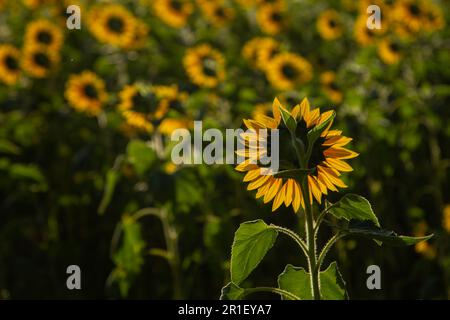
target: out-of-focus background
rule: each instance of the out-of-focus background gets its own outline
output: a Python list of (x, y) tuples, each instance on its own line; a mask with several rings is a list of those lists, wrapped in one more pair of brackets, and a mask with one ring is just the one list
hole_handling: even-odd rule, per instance
[[(434, 233), (436, 237), (414, 247), (398, 248), (380, 247), (368, 240), (343, 239), (330, 255), (338, 261), (351, 299), (448, 299), (450, 295), (450, 54), (449, 1), (407, 0), (398, 1), (234, 0), (144, 0), (124, 1), (0, 0), (0, 299), (35, 298), (127, 298), (150, 299), (191, 298), (218, 299), (221, 287), (229, 281), (230, 248), (235, 231), (241, 222), (258, 218), (297, 230), (301, 223), (291, 209), (282, 208), (273, 213), (247, 190), (241, 175), (230, 165), (175, 166), (170, 159), (172, 129), (183, 127), (190, 128), (193, 120), (202, 120), (204, 128), (240, 128), (242, 119), (269, 112), (276, 95), (290, 108), (307, 95), (313, 106), (337, 110), (335, 126), (354, 139), (351, 148), (361, 154), (350, 162), (355, 170), (342, 177), (350, 188), (340, 191), (358, 193), (369, 199), (383, 226), (402, 234), (422, 235)], [(261, 285), (276, 286), (275, 280), (286, 264), (303, 265), (295, 246), (282, 237), (243, 286)], [(370, 291), (366, 286), (366, 267), (372, 264), (381, 266), (383, 289)], [(67, 265), (79, 265), (82, 271), (82, 291), (66, 289)], [(381, 10), (381, 29), (367, 29), (367, 6), (377, 4)], [(68, 5), (79, 5), (71, 11), (67, 14)], [(336, 192), (329, 199), (339, 199)]]

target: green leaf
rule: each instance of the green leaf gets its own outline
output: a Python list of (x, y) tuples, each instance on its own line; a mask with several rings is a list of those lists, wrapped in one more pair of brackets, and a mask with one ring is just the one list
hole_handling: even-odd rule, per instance
[(5, 139), (0, 139), (0, 153), (4, 153), (16, 155), (20, 154), (20, 149), (18, 146), (11, 142)]
[(114, 193), (115, 188), (120, 177), (119, 173), (115, 168), (111, 169), (107, 172), (105, 186), (101, 202), (98, 208), (98, 212), (99, 214), (103, 214), (111, 201), (112, 198)]
[(255, 269), (268, 251), (275, 243), (277, 236), (277, 231), (269, 226), (263, 220), (256, 220), (242, 223), (236, 232), (232, 247), (231, 260), (231, 281), (238, 285), (248, 277), (251, 272)]
[(335, 117), (336, 113), (333, 111), (332, 115), (325, 121), (320, 124), (315, 126), (309, 131), (307, 135), (308, 141), (308, 149), (312, 147), (316, 141), (320, 136), (326, 129), (331, 122)]
[(140, 175), (144, 174), (152, 165), (157, 158), (154, 150), (149, 147), (144, 141), (140, 140), (131, 140), (127, 147), (127, 158), (129, 162), (133, 165), (137, 173)]
[(241, 288), (232, 282), (231, 282), (226, 285), (226, 286), (222, 288), (221, 293), (220, 300), (239, 300), (242, 295), (244, 294), (245, 290), (246, 289)]
[(344, 231), (351, 235), (355, 235), (364, 237), (375, 240), (379, 244), (383, 243), (384, 244), (392, 246), (398, 246), (413, 245), (419, 242), (427, 240), (434, 236), (432, 234), (427, 236), (419, 237), (415, 237), (399, 235), (393, 231), (385, 230), (378, 227), (369, 222), (365, 222), (355, 221), (351, 220), (349, 224), (348, 229)]
[(305, 176), (312, 172), (312, 170), (310, 169), (288, 169), (290, 170), (286, 170), (280, 171), (273, 176), (276, 178), (291, 178), (296, 180), (300, 182), (302, 182)]
[(345, 219), (349, 221), (353, 219), (362, 221), (367, 220), (372, 221), (376, 226), (380, 226), (377, 218), (372, 209), (370, 204), (368, 200), (358, 195), (354, 194), (347, 194), (329, 208), (329, 212), (333, 214), (336, 218), (341, 219)]
[(297, 126), (297, 122), (287, 110), (280, 106), (280, 111), (283, 122), (291, 133), (295, 133), (296, 128)]
[[(313, 298), (311, 289), (310, 276), (306, 270), (300, 267), (295, 267), (289, 264), (278, 278), (278, 282), (279, 288), (291, 292), (303, 300), (312, 300)], [(321, 298), (327, 300), (343, 300), (348, 298), (345, 288), (345, 283), (338, 269), (336, 262), (332, 262), (326, 270), (320, 272), (320, 278)]]

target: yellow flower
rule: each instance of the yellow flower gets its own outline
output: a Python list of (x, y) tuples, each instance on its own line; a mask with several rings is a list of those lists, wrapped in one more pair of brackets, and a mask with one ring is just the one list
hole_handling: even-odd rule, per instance
[[(265, 146), (255, 143), (255, 140), (260, 141), (264, 139), (269, 140), (269, 137), (265, 138), (259, 135), (259, 129), (267, 129), (270, 136), (270, 129), (278, 129), (280, 142), (279, 157), (279, 162), (283, 164), (288, 168), (298, 168), (298, 160), (292, 148), (290, 132), (281, 121), (280, 108), (285, 109), (276, 98), (273, 104), (273, 117), (261, 117), (257, 120), (245, 119), (244, 123), (247, 128), (251, 130), (251, 134), (244, 134), (244, 140), (247, 146), (253, 146), (253, 150), (238, 150), (237, 154), (245, 157), (244, 161), (237, 166), (236, 170), (247, 173), (242, 181), (249, 183), (246, 190), (257, 190), (256, 199), (263, 197), (264, 204), (273, 200), (272, 211), (277, 209), (284, 203), (285, 207), (292, 206), (297, 213), (301, 204), (304, 209), (304, 200), (299, 182), (294, 179), (275, 177), (271, 171), (258, 163), (259, 159), (269, 151)], [(320, 204), (323, 195), (327, 195), (329, 191), (335, 191), (346, 186), (340, 178), (341, 172), (348, 172), (354, 170), (344, 160), (355, 158), (358, 154), (343, 147), (353, 139), (341, 135), (341, 130), (330, 130), (331, 122), (312, 148), (311, 156), (308, 162), (308, 168), (312, 169), (312, 173), (307, 175), (307, 181), (309, 192), (309, 200), (311, 204), (314, 198)], [(290, 114), (297, 122), (297, 127), (295, 133), (297, 138), (306, 141), (306, 133), (315, 126), (327, 121), (332, 115), (332, 111), (321, 113), (318, 108), (312, 110), (306, 97), (300, 104), (294, 107)]]
[(223, 1), (217, 0), (212, 1), (206, 0), (196, 0), (201, 10), (207, 21), (216, 27), (220, 27), (232, 20), (235, 14), (234, 10), (230, 7), (226, 5)]
[(34, 45), (30, 45), (25, 47), (23, 51), (21, 64), (24, 71), (34, 78), (43, 78), (48, 77), (58, 64), (60, 60), (60, 57), (58, 53), (52, 50), (50, 50), (46, 47)]
[(134, 49), (138, 40), (141, 42), (148, 32), (148, 27), (141, 21), (135, 17), (124, 7), (118, 4), (106, 4), (104, 5), (98, 5), (94, 7), (89, 11), (87, 21), (91, 32), (99, 41), (125, 49)]
[(252, 66), (256, 67), (261, 70), (265, 70), (272, 59), (276, 55), (280, 52), (280, 46), (279, 42), (272, 38), (266, 37), (257, 37), (248, 41), (244, 46), (242, 50), (242, 55)]
[(384, 22), (381, 29), (371, 29), (367, 28), (367, 19), (366, 15), (360, 15), (356, 20), (354, 26), (354, 35), (355, 39), (359, 44), (363, 46), (367, 46), (375, 43), (376, 38), (385, 32), (387, 27)]
[[(427, 241), (423, 241), (416, 244), (415, 245), (415, 251), (428, 259), (434, 259), (436, 256), (436, 248)], [(418, 237), (422, 237), (425, 236), (429, 228), (426, 222), (422, 221), (415, 227), (414, 236)]]
[(59, 50), (62, 45), (63, 41), (63, 33), (61, 29), (54, 24), (48, 20), (44, 19), (40, 19), (31, 22), (27, 25), (25, 33), (25, 45), (39, 45), (43, 46), (48, 47), (49, 50)]
[(280, 33), (283, 27), (283, 22), (284, 6), (280, 3), (276, 2), (274, 3), (266, 4), (259, 6), (256, 14), (257, 22), (262, 31), (268, 34), (273, 35)]
[(56, 0), (23, 0), (23, 3), (30, 9), (36, 9), (41, 6), (50, 4), (54, 2)]
[(286, 90), (293, 89), (297, 86), (306, 83), (312, 79), (312, 66), (307, 60), (300, 56), (292, 53), (282, 53), (277, 55), (272, 59), (267, 67), (266, 72), (268, 79), (273, 87), (280, 90)]
[(317, 21), (316, 27), (321, 37), (327, 40), (332, 40), (338, 38), (342, 35), (343, 30), (342, 25), (339, 14), (334, 10), (327, 10), (320, 15)]
[(190, 129), (192, 126), (192, 121), (185, 119), (165, 118), (167, 119), (162, 120), (158, 128), (158, 131), (163, 134), (167, 136), (170, 136), (174, 130), (182, 128), (186, 129)]
[(258, 103), (260, 104), (256, 104), (253, 110), (252, 114), (252, 118), (256, 120), (263, 119), (264, 119), (264, 117), (268, 116), (271, 110), (271, 104), (269, 103)]
[(400, 45), (398, 41), (387, 39), (382, 39), (378, 44), (378, 54), (382, 61), (387, 64), (394, 64), (398, 63), (401, 58)]
[(197, 85), (210, 88), (215, 87), (222, 81), (225, 79), (225, 61), (221, 53), (207, 44), (203, 44), (192, 48), (188, 49), (183, 60), (184, 67), (191, 81)]
[(446, 231), (450, 233), (450, 204), (448, 204), (444, 207), (443, 214), (443, 218), (442, 223), (443, 227)]
[(20, 77), (20, 51), (15, 47), (11, 45), (7, 44), (2, 44), (4, 45), (0, 45), (0, 81), (1, 81), (8, 85), (12, 85), (16, 84)]
[(336, 103), (340, 103), (341, 102), (343, 98), (343, 94), (342, 93), (338, 88), (335, 79), (336, 81), (336, 75), (334, 72), (330, 71), (326, 71), (321, 74), (320, 78), (322, 86), (322, 88), (332, 102)]
[(168, 25), (175, 28), (180, 28), (186, 25), (189, 18), (193, 11), (193, 5), (190, 0), (153, 0), (153, 8), (156, 15), (161, 20)]
[(168, 106), (164, 105), (158, 105), (158, 100), (152, 88), (150, 87), (146, 87), (142, 88), (135, 84), (125, 86), (119, 93), (120, 102), (118, 106), (118, 109), (122, 114), (128, 124), (137, 129), (150, 132), (154, 129), (154, 121), (160, 121), (168, 111)]
[(91, 71), (83, 71), (81, 74), (71, 75), (66, 85), (65, 96), (70, 105), (79, 112), (83, 112), (91, 116), (95, 116), (101, 112), (103, 106), (107, 99), (107, 94), (105, 90), (105, 86), (104, 81)]

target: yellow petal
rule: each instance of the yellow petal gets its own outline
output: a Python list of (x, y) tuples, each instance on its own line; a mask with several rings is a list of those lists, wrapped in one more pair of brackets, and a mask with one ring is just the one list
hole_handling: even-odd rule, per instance
[(281, 114), (280, 109), (282, 106), (278, 99), (276, 97), (273, 102), (272, 110), (275, 121), (276, 119), (277, 124), (279, 124), (281, 120)]
[(261, 176), (261, 177), (252, 182), (247, 186), (247, 190), (252, 190), (256, 189), (260, 187), (265, 183), (268, 182), (266, 181), (272, 177), (270, 176)]
[(323, 170), (326, 177), (335, 185), (342, 188), (346, 188), (347, 187), (343, 181), (337, 177), (331, 168), (323, 167)]
[(285, 206), (287, 207), (291, 204), (293, 196), (294, 189), (293, 191), (293, 189), (294, 183), (292, 179), (288, 179), (286, 183), (286, 187), (285, 202)]
[(243, 177), (243, 182), (246, 182), (254, 180), (260, 176), (261, 174), (259, 173), (261, 173), (259, 168), (246, 172), (248, 173)]
[(273, 199), (281, 187), (282, 179), (275, 179), (272, 183), (269, 189), (264, 197), (264, 203), (266, 203)]
[(292, 117), (297, 120), (298, 118), (299, 120), (299, 114), (301, 117), (301, 110), (300, 105), (297, 104), (293, 109), (291, 113)]
[(322, 144), (325, 146), (343, 146), (349, 143), (349, 142), (353, 140), (353, 139), (348, 137), (342, 136), (334, 136), (327, 138), (325, 142)]
[(306, 118), (309, 118), (310, 106), (308, 99), (305, 97), (300, 104), (300, 115), (299, 119), (303, 118), (305, 121), (306, 123)]
[(276, 178), (271, 178), (273, 179), (269, 179), (263, 186), (259, 188), (257, 193), (255, 197), (257, 199), (258, 199), (264, 195), (265, 195), (269, 188), (270, 188), (271, 184), (271, 180)]
[(353, 171), (353, 169), (350, 165), (343, 161), (338, 159), (332, 158), (326, 158), (326, 163), (331, 167), (343, 172), (348, 172)]
[(285, 196), (285, 192), (286, 188), (285, 189), (286, 183), (280, 190), (277, 194), (274, 200), (272, 207), (272, 212), (279, 208), (284, 201)]
[(331, 147), (327, 149), (324, 152), (325, 157), (343, 159), (350, 159), (358, 156), (359, 154), (348, 149), (340, 147)]
[[(314, 178), (308, 175), (308, 184), (310, 192), (314, 195), (314, 198), (319, 202), (317, 203), (321, 204), (321, 198), (322, 194), (320, 190), (320, 188)], [(311, 201), (312, 203), (312, 198)]]

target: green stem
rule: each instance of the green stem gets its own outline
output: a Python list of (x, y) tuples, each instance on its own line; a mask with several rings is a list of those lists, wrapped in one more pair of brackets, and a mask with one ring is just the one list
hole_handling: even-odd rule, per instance
[(292, 300), (300, 300), (300, 298), (293, 294), (287, 291), (283, 290), (279, 288), (267, 287), (258, 287), (254, 288), (251, 288), (245, 289), (244, 293), (242, 294), (240, 298), (242, 298), (253, 293), (262, 292), (269, 292), (278, 294), (286, 297)]
[(275, 225), (272, 224), (269, 226), (277, 231), (285, 234), (292, 238), (298, 245), (301, 249), (307, 258), (308, 258), (308, 251), (306, 243), (293, 231), (289, 229), (285, 228)]
[(326, 255), (331, 248), (337, 241), (345, 236), (345, 234), (341, 233), (336, 233), (326, 244), (319, 255), (317, 262), (317, 267), (320, 271), (320, 268)]
[(311, 203), (310, 201), (308, 183), (306, 178), (301, 185), (302, 189), (303, 197), (305, 205), (305, 227), (307, 239), (308, 253), (308, 259), (310, 279), (311, 283), (312, 295), (315, 300), (320, 300), (319, 272), (317, 265), (316, 240), (314, 229), (314, 221)]

